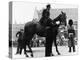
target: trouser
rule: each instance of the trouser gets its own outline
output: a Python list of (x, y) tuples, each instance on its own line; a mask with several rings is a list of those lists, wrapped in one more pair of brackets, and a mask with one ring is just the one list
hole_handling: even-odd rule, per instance
[(20, 53), (21, 55), (23, 48), (24, 50), (24, 54), (26, 54), (26, 46), (22, 47), (21, 45), (20, 49)]
[(20, 40), (18, 41), (17, 52), (15, 53), (20, 53), (20, 50), (22, 46), (22, 41)]
[(52, 44), (48, 43), (47, 42), (45, 49), (45, 54), (46, 58), (47, 56), (51, 56), (52, 52)]
[(17, 53), (20, 53), (20, 43), (18, 43), (17, 50), (16, 54)]
[(69, 48), (69, 52), (71, 52), (71, 46), (73, 48), (73, 52), (75, 52), (75, 45), (73, 37), (70, 37), (69, 40), (69, 44), (70, 44)]
[[(74, 53), (75, 51), (75, 46), (72, 46), (73, 50)], [(71, 52), (71, 47), (69, 47), (69, 52)]]
[(15, 53), (19, 53), (19, 44), (17, 47), (17, 52)]
[(53, 31), (49, 30), (46, 32), (48, 33), (46, 39), (45, 52), (45, 56), (48, 57), (46, 56), (51, 56), (52, 50), (53, 37), (52, 32)]

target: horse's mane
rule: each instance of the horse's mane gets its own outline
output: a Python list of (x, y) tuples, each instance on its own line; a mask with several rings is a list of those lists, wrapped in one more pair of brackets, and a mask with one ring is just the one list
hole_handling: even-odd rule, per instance
[(65, 23), (65, 27), (66, 25), (66, 14), (62, 12), (61, 11), (61, 15), (60, 13), (54, 20), (53, 18), (53, 23), (56, 23), (54, 22), (59, 21)]
[(57, 17), (53, 19), (53, 22), (55, 22), (59, 20), (60, 20), (61, 15), (60, 13), (58, 17), (57, 15)]

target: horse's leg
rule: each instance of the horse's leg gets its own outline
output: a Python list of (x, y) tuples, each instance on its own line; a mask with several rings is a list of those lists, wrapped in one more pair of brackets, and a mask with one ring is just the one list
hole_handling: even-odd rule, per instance
[(58, 54), (59, 55), (61, 54), (59, 53), (56, 41), (56, 39), (54, 39), (54, 43), (56, 50), (56, 51)]
[[(54, 54), (52, 53), (52, 45), (53, 45), (53, 41), (51, 42), (51, 56), (54, 56)], [(53, 39), (52, 39), (53, 40)]]
[(25, 43), (23, 49), (24, 47), (24, 53), (26, 57), (29, 57), (26, 52), (26, 45)]
[(33, 57), (33, 53), (31, 48), (29, 44), (28, 43), (28, 47), (31, 53), (32, 58)]

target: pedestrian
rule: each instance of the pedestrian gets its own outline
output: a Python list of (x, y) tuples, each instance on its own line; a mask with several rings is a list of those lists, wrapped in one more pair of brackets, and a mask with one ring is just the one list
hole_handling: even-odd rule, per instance
[(71, 48), (73, 48), (73, 52), (75, 52), (75, 39), (74, 41), (75, 36), (75, 32), (73, 24), (73, 20), (71, 18), (68, 23), (68, 40), (69, 38), (68, 42), (69, 52), (71, 52)]
[(16, 36), (18, 39), (17, 43), (18, 41), (17, 50), (16, 54), (21, 54), (22, 50), (22, 43), (23, 33), (23, 29), (19, 29), (21, 30), (16, 33)]

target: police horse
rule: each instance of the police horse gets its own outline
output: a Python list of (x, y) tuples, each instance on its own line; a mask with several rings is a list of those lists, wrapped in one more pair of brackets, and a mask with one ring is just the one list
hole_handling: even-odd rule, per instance
[[(45, 29), (40, 27), (42, 26), (38, 23), (40, 22), (36, 23), (35, 23), (31, 21), (29, 22), (27, 22), (24, 27), (24, 33), (23, 40), (24, 52), (27, 58), (28, 56), (26, 52), (26, 45), (27, 45), (31, 53), (32, 58), (33, 56), (33, 52), (30, 46), (30, 43), (34, 35), (35, 34), (40, 35), (38, 36), (45, 37), (46, 39), (46, 35), (47, 33), (45, 31), (49, 28), (46, 27)], [(56, 49), (57, 54), (58, 53), (59, 56), (60, 54), (57, 47), (56, 38), (57, 34), (55, 34), (55, 32), (58, 33), (58, 30), (59, 26), (63, 25), (62, 24), (66, 26), (66, 13), (65, 13), (61, 11), (61, 14), (50, 22), (47, 23), (51, 25), (53, 25), (48, 27), (53, 29), (53, 35), (56, 37), (53, 37), (54, 42)], [(58, 24), (56, 24), (57, 21), (61, 22)], [(41, 30), (44, 30), (44, 34), (42, 31), (41, 33)]]

